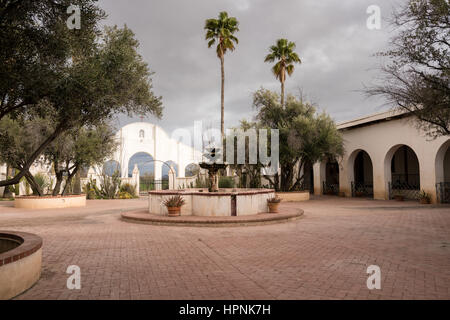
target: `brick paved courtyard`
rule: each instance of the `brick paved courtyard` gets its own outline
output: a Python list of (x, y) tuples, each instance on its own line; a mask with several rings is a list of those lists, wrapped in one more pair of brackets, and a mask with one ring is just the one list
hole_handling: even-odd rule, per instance
[[(320, 197), (304, 203), (285, 203), (281, 205), (303, 208), (305, 213), (303, 218), (288, 223), (246, 227), (215, 228), (158, 226), (127, 223), (119, 220), (120, 211), (144, 208), (147, 203), (144, 199), (128, 200), (89, 200), (87, 208), (57, 210), (29, 211), (12, 208), (12, 202), (0, 202), (0, 229), (5, 229), (30, 232), (40, 235), (44, 239), (42, 276), (36, 285), (17, 298), (22, 299), (408, 299), (450, 299), (450, 207), (433, 207), (410, 202), (379, 201), (330, 197)], [(381, 290), (368, 290), (366, 268), (373, 264), (381, 267)], [(81, 290), (68, 290), (66, 268), (74, 264), (81, 267)]]

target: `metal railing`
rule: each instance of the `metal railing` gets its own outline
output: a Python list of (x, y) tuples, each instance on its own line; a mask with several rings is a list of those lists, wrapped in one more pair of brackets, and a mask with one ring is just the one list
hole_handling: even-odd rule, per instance
[(140, 193), (143, 193), (154, 190), (165, 190), (169, 189), (169, 180), (167, 179), (157, 180), (151, 179), (147, 179), (140, 177)]
[(406, 199), (417, 200), (419, 196), (420, 190), (420, 185), (403, 182), (395, 181), (397, 182), (389, 182), (388, 186), (389, 188), (389, 199), (392, 199), (397, 196), (401, 196)]
[(394, 189), (403, 189), (407, 188), (410, 190), (416, 189), (420, 189), (420, 178), (419, 174), (394, 174), (393, 172), (391, 182), (393, 186)]
[(372, 183), (360, 182), (356, 182), (352, 181), (351, 184), (352, 197), (373, 197), (373, 185)]
[(450, 182), (442, 182), (440, 183), (436, 183), (436, 189), (437, 201), (440, 203), (450, 203)]
[(336, 184), (328, 183), (325, 181), (323, 181), (323, 194), (328, 195), (338, 195), (339, 191), (339, 184)]

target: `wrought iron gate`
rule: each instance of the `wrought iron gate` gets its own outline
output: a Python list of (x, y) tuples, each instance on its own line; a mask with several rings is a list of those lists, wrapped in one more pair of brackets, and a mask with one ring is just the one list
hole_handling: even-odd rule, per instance
[(323, 184), (323, 194), (328, 195), (338, 195), (339, 191), (339, 184), (334, 184), (328, 183), (324, 181)]
[(151, 178), (141, 177), (140, 178), (140, 193), (145, 193), (149, 191), (156, 190), (165, 190), (169, 189), (169, 180), (167, 179), (155, 180)]
[(436, 184), (436, 191), (437, 199), (439, 203), (450, 203), (450, 182), (442, 182)]
[(402, 196), (406, 199), (408, 199), (417, 200), (420, 192), (420, 188), (418, 184), (413, 183), (403, 182), (395, 181), (397, 182), (389, 182), (388, 186), (389, 190), (389, 199), (393, 199), (396, 196)]
[(373, 197), (373, 184), (366, 183), (362, 182), (356, 182), (352, 181), (351, 184), (352, 197)]

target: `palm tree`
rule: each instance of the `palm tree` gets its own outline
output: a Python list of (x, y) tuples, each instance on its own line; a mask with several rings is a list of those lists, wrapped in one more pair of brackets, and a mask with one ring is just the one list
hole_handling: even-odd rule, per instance
[(233, 34), (238, 31), (238, 20), (234, 17), (228, 17), (227, 12), (220, 12), (218, 19), (206, 19), (204, 28), (207, 32), (205, 38), (208, 42), (208, 49), (216, 43), (217, 43), (216, 51), (217, 55), (221, 62), (221, 131), (222, 139), (224, 136), (224, 84), (225, 80), (224, 67), (224, 56), (227, 50), (233, 51), (235, 49), (234, 42), (238, 45), (238, 39)]
[(272, 71), (276, 78), (280, 80), (281, 84), (281, 105), (284, 106), (284, 85), (286, 78), (286, 71), (289, 76), (291, 76), (294, 70), (294, 63), (302, 63), (297, 53), (294, 52), (296, 46), (294, 42), (290, 42), (286, 39), (278, 39), (276, 45), (270, 46), (270, 52), (265, 58), (265, 62), (273, 62), (277, 60), (278, 62), (273, 66)]

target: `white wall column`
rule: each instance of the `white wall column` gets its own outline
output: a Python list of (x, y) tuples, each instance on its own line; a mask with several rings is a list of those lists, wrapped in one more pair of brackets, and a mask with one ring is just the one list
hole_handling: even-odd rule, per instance
[(325, 181), (326, 175), (326, 167), (324, 163), (322, 162), (317, 162), (313, 165), (314, 185), (314, 193), (315, 195), (319, 195), (323, 194), (323, 182)]
[(376, 154), (372, 160), (373, 174), (373, 194), (374, 192), (373, 198), (379, 200), (387, 200), (389, 199), (387, 187), (388, 183), (385, 176), (385, 162), (384, 157), (383, 159), (384, 154)]
[[(154, 161), (154, 177), (155, 181), (157, 180), (161, 180), (162, 178), (162, 167), (163, 163), (159, 161)], [(161, 188), (161, 184), (157, 184), (156, 186), (155, 184), (155, 189), (160, 190)]]

